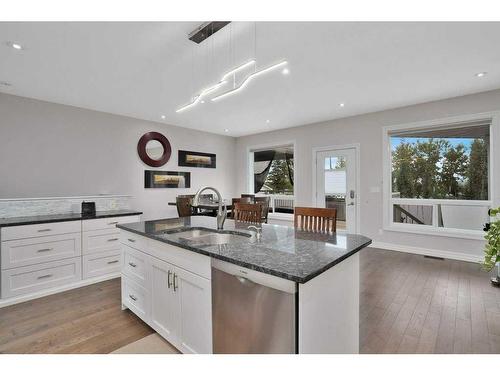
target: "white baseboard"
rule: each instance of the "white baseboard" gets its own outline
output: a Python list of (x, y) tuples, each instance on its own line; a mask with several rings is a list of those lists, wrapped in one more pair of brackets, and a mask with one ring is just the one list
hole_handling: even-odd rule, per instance
[(438, 257), (443, 258), (470, 262), (477, 263), (483, 259), (482, 256), (462, 253), (458, 252), (446, 251), (410, 246), (380, 242), (374, 241), (369, 247), (377, 248), (408, 253)]
[(101, 276), (89, 279), (85, 279), (74, 283), (45, 290), (34, 293), (23, 295), (18, 296), (5, 299), (0, 299), (0, 308), (12, 305), (31, 300), (50, 295), (77, 288), (108, 280), (120, 277), (122, 273), (118, 272), (119, 273), (108, 274), (110, 275)]

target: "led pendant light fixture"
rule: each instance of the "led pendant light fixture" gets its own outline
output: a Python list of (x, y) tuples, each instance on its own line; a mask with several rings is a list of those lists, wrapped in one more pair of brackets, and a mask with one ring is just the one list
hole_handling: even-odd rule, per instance
[[(288, 62), (286, 60), (271, 65), (258, 70), (256, 66), (257, 46), (256, 23), (254, 26), (254, 53), (255, 57), (248, 61), (237, 66), (224, 74), (219, 82), (203, 90), (193, 98), (191, 102), (183, 106), (176, 110), (177, 113), (182, 112), (197, 105), (199, 103), (205, 103), (204, 97), (214, 92), (228, 83), (231, 79), (232, 83), (232, 87), (230, 90), (226, 91), (219, 95), (212, 98), (211, 101), (215, 102), (233, 94), (237, 93), (246, 87), (250, 81), (266, 73), (285, 66)], [(237, 73), (246, 69), (254, 65), (254, 71), (244, 77), (239, 85), (237, 85), (236, 78), (236, 73)], [(232, 54), (232, 28), (230, 25), (230, 40), (229, 44), (230, 50), (230, 54)], [(287, 74), (289, 71), (286, 67), (283, 74)]]

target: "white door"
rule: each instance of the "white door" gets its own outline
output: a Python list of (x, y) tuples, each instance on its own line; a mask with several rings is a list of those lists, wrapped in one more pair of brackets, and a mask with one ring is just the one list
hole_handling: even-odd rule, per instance
[(175, 345), (179, 343), (179, 336), (180, 316), (178, 312), (179, 308), (177, 295), (174, 292), (173, 283), (175, 267), (166, 262), (151, 258), (152, 281), (151, 300), (151, 325), (157, 332), (172, 344)]
[(175, 293), (177, 297), (181, 319), (180, 324), (180, 343), (182, 353), (200, 353), (207, 354), (212, 353), (212, 319), (211, 296), (211, 281), (182, 269), (176, 267), (174, 279)]
[(316, 207), (337, 208), (337, 231), (346, 231), (350, 233), (357, 233), (358, 230), (356, 217), (357, 213), (357, 174), (356, 167), (357, 165), (355, 148), (340, 149), (316, 152)]

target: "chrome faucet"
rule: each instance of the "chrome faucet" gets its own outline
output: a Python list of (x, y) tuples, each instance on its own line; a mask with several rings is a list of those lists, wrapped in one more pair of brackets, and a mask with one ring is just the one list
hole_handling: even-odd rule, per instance
[(253, 225), (247, 227), (248, 230), (253, 229), (255, 229), (256, 238), (259, 242), (260, 241), (262, 234), (262, 227), (258, 227)]
[(211, 190), (216, 193), (218, 201), (217, 222), (217, 229), (222, 231), (227, 214), (227, 207), (224, 205), (222, 197), (218, 190), (213, 187), (206, 186), (199, 189), (195, 195), (191, 205), (196, 208), (199, 204), (200, 197), (203, 192), (207, 190)]

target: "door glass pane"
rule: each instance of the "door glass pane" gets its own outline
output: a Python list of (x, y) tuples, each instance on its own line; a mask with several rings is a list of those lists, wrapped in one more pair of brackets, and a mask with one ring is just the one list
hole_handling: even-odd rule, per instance
[(333, 157), (329, 157), (325, 158), (324, 178), (325, 204), (326, 208), (337, 208), (337, 229), (345, 229), (346, 213), (346, 191), (347, 187), (346, 172), (346, 158), (342, 156), (337, 156)]

